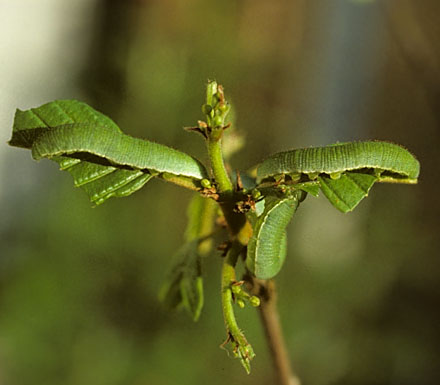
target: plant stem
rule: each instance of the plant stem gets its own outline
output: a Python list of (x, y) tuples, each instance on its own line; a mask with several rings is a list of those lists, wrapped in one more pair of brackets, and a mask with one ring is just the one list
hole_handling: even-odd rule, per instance
[(275, 283), (272, 279), (265, 281), (253, 278), (252, 282), (253, 286), (253, 292), (259, 295), (261, 303), (259, 308), (261, 320), (263, 325), (267, 341), (271, 354), (274, 368), (277, 378), (277, 384), (282, 385), (300, 385), (300, 381), (298, 377), (294, 375), (293, 371), (291, 367), (288, 352), (286, 348), (278, 312), (277, 307), (277, 297)]
[(191, 178), (175, 175), (168, 173), (164, 173), (157, 175), (157, 177), (164, 180), (186, 188), (191, 190), (196, 191), (200, 190), (201, 187), (199, 182), (197, 182)]
[[(250, 362), (255, 355), (251, 346), (237, 324), (233, 307), (234, 296), (232, 290), (232, 286), (236, 281), (235, 266), (239, 256), (243, 249), (247, 244), (252, 234), (252, 228), (245, 215), (234, 212), (234, 193), (233, 186), (226, 169), (222, 153), (221, 140), (223, 133), (223, 128), (214, 128), (209, 133), (207, 140), (207, 148), (212, 170), (220, 197), (219, 202), (229, 228), (232, 242), (231, 246), (223, 262), (221, 286), (222, 307), (227, 335), (226, 343), (232, 343), (234, 355), (239, 358), (246, 371), (250, 373)], [(290, 365), (288, 355), (283, 338), (276, 305), (275, 287), (272, 281), (261, 281), (253, 278), (254, 289), (258, 288), (261, 300), (260, 311), (261, 318), (277, 375), (280, 385), (299, 385), (299, 381), (293, 375)]]
[(212, 169), (220, 197), (219, 202), (225, 217), (229, 229), (232, 242), (231, 246), (224, 260), (222, 268), (221, 291), (222, 307), (225, 325), (227, 333), (227, 338), (224, 344), (231, 343), (233, 347), (232, 353), (240, 360), (248, 374), (250, 371), (250, 362), (255, 355), (251, 346), (247, 341), (236, 320), (233, 307), (234, 297), (232, 291), (232, 286), (236, 281), (235, 266), (242, 250), (246, 246), (252, 231), (248, 222), (244, 214), (235, 213), (233, 210), (234, 206), (234, 195), (233, 186), (225, 167), (222, 153), (221, 142), (221, 138), (223, 129), (213, 129), (208, 138), (207, 147)]
[(221, 139), (223, 133), (223, 129), (213, 129), (208, 138), (207, 143), (207, 148), (212, 170), (217, 186), (218, 191), (220, 196), (219, 203), (225, 217), (232, 239), (239, 237), (243, 246), (247, 246), (248, 237), (242, 236), (243, 234), (242, 228), (246, 226), (247, 221), (245, 215), (234, 212), (234, 196), (233, 185), (230, 179), (225, 166), (222, 152)]
[[(222, 130), (213, 130), (208, 138), (207, 143), (208, 152), (213, 173), (220, 196), (219, 203), (223, 212), (231, 234), (232, 244), (224, 261), (222, 269), (222, 306), (225, 324), (228, 335), (225, 344), (230, 341), (233, 346), (233, 354), (239, 358), (246, 371), (250, 373), (250, 362), (254, 355), (252, 348), (237, 324), (233, 307), (233, 295), (231, 285), (236, 282), (235, 266), (240, 253), (247, 244), (252, 233), (252, 229), (244, 214), (238, 214), (233, 211), (234, 205), (234, 195), (233, 186), (225, 167), (222, 153), (221, 142)], [(275, 371), (280, 385), (299, 385), (299, 380), (293, 375), (283, 338), (276, 305), (275, 287), (271, 280), (266, 284), (261, 280), (253, 279), (254, 288), (258, 287), (258, 291), (261, 298), (260, 313), (266, 337), (271, 353)]]
[(242, 243), (235, 241), (232, 245), (224, 261), (222, 269), (222, 283), (221, 288), (222, 306), (225, 324), (228, 335), (225, 344), (231, 342), (233, 346), (233, 353), (241, 362), (248, 374), (250, 373), (250, 362), (254, 357), (255, 355), (251, 346), (247, 341), (243, 333), (240, 329), (236, 321), (233, 306), (233, 295), (231, 285), (236, 282), (235, 267), (238, 257), (243, 247)]
[(220, 193), (228, 193), (232, 194), (233, 190), (233, 186), (225, 167), (222, 154), (221, 139), (222, 131), (218, 130), (213, 130), (208, 139), (208, 152), (213, 173)]

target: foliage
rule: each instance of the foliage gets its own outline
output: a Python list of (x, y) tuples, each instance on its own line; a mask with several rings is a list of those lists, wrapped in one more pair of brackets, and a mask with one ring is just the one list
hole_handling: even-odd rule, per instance
[(224, 161), (222, 141), (231, 129), (227, 117), (231, 107), (224, 97), (223, 88), (214, 81), (210, 81), (207, 86), (206, 103), (201, 107), (206, 119), (187, 129), (200, 134), (205, 140), (210, 161), (211, 173), (194, 157), (166, 146), (124, 134), (112, 120), (85, 104), (74, 100), (55, 101), (26, 111), (17, 110), (10, 145), (30, 149), (34, 159), (49, 158), (73, 176), (75, 185), (82, 188), (94, 204), (99, 205), (109, 198), (127, 196), (138, 190), (153, 178), (159, 178), (197, 192), (188, 212), (189, 220), (185, 243), (175, 256), (168, 277), (161, 290), (160, 298), (172, 308), (185, 307), (196, 321), (199, 317), (203, 306), (203, 286), (202, 273), (203, 257), (212, 246), (214, 223), (224, 224), (229, 230), (228, 240), (222, 246), (225, 255), (222, 276), (222, 302), (227, 335), (225, 344), (230, 343), (234, 354), (249, 373), (254, 352), (235, 320), (233, 304), (243, 307), (248, 303), (259, 307), (260, 299), (246, 291), (244, 281), (235, 279), (235, 268), (242, 255), (247, 269), (245, 280), (252, 287), (254, 278), (266, 280), (272, 278), (280, 271), (286, 256), (286, 228), (300, 204), (310, 194), (316, 197), (320, 189), (332, 205), (342, 212), (352, 211), (368, 194), (375, 182), (416, 183), (419, 173), (419, 163), (411, 153), (402, 147), (392, 143), (375, 141), (333, 144), (329, 146), (287, 151), (273, 155), (252, 168), (255, 172), (236, 174), (233, 182)]

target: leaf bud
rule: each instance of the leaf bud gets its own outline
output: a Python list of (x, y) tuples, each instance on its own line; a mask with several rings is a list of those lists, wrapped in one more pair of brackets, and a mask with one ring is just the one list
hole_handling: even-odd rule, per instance
[(213, 122), (214, 127), (219, 127), (223, 125), (223, 119), (222, 117), (217, 115), (217, 116), (214, 117)]
[(211, 182), (207, 179), (202, 179), (200, 183), (201, 183), (202, 187), (207, 188), (211, 188), (212, 186)]
[(261, 197), (261, 192), (257, 189), (253, 189), (252, 192), (252, 197), (253, 199), (257, 199)]
[(213, 109), (211, 105), (209, 104), (203, 104), (202, 107), (202, 112), (206, 115), (210, 115), (210, 113), (211, 113)]
[(225, 103), (221, 103), (220, 105), (219, 103), (218, 109), (220, 112), (224, 114), (229, 111), (229, 105)]
[(218, 94), (214, 94), (212, 97), (212, 106), (213, 104), (214, 108), (218, 108), (218, 105), (220, 101), (218, 97)]
[(232, 285), (231, 290), (234, 294), (239, 294), (242, 290), (241, 286), (239, 285)]
[(216, 81), (209, 81), (207, 85), (206, 94), (206, 101), (208, 105), (214, 106), (217, 101), (214, 102), (214, 97), (217, 92), (218, 86)]
[(245, 303), (242, 299), (238, 299), (237, 301), (237, 305), (241, 308), (244, 308), (245, 307)]
[(249, 300), (250, 304), (254, 307), (256, 307), (260, 306), (260, 301), (259, 297), (255, 296), (251, 296)]

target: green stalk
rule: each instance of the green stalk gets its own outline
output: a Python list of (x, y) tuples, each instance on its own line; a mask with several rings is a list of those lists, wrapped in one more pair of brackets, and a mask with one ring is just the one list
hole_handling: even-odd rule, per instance
[[(247, 222), (245, 215), (234, 212), (234, 204), (235, 206), (233, 186), (226, 169), (222, 152), (221, 139), (223, 132), (223, 128), (212, 129), (209, 135), (207, 142), (207, 148), (212, 170), (220, 197), (218, 202), (223, 212), (231, 234), (232, 239), (235, 239), (240, 233), (243, 227), (245, 227)], [(243, 245), (247, 245), (248, 238), (244, 237), (243, 240)]]
[[(244, 214), (234, 213), (234, 193), (233, 186), (225, 167), (221, 147), (221, 137), (222, 133), (217, 130), (213, 130), (208, 138), (208, 152), (214, 177), (216, 181), (220, 197), (219, 201), (231, 234), (232, 244), (224, 260), (222, 268), (221, 289), (222, 308), (227, 336), (224, 346), (228, 343), (232, 343), (232, 352), (240, 361), (246, 372), (250, 374), (250, 362), (255, 356), (252, 346), (248, 342), (244, 334), (240, 329), (235, 318), (234, 307), (234, 295), (232, 289), (233, 285), (237, 282), (236, 278), (235, 267), (240, 254), (252, 235), (252, 228)], [(275, 368), (280, 384), (299, 384), (291, 370), (287, 352), (285, 348), (275, 302), (275, 289), (273, 288), (271, 295), (264, 299), (260, 311), (268, 342), (271, 350)], [(261, 288), (264, 282), (260, 282)]]
[(234, 212), (235, 199), (234, 188), (225, 166), (222, 150), (222, 137), (225, 129), (224, 120), (228, 110), (222, 87), (215, 82), (209, 82), (207, 88), (207, 102), (203, 108), (207, 116), (207, 123), (205, 129), (205, 133), (207, 140), (207, 150), (219, 197), (218, 202), (222, 210), (230, 232), (231, 245), (223, 262), (221, 282), (221, 289), (222, 307), (227, 336), (224, 346), (228, 343), (232, 343), (232, 352), (240, 361), (247, 373), (250, 373), (250, 362), (255, 355), (251, 346), (247, 341), (236, 320), (233, 307), (235, 300), (232, 288), (236, 281), (235, 267), (240, 254), (247, 244), (252, 233), (252, 229), (244, 214)]
[(223, 158), (222, 152), (221, 141), (222, 129), (213, 129), (209, 136), (207, 144), (209, 157), (212, 169), (218, 188), (219, 193), (231, 195), (233, 191), (233, 186), (226, 169)]
[(244, 246), (239, 241), (235, 241), (232, 245), (224, 261), (222, 269), (222, 306), (226, 330), (228, 335), (225, 343), (230, 342), (233, 347), (233, 355), (238, 358), (248, 374), (250, 373), (250, 362), (254, 357), (255, 355), (251, 345), (248, 342), (239, 327), (236, 320), (233, 307), (233, 295), (231, 285), (236, 282), (235, 267), (238, 257)]
[(230, 342), (233, 347), (232, 353), (238, 358), (247, 372), (250, 373), (250, 362), (255, 355), (251, 346), (247, 341), (236, 320), (233, 307), (234, 297), (232, 291), (232, 286), (236, 281), (235, 266), (242, 250), (246, 246), (251, 234), (251, 229), (244, 214), (238, 214), (233, 211), (234, 205), (234, 195), (233, 186), (226, 169), (223, 158), (221, 143), (221, 137), (223, 133), (223, 128), (212, 129), (207, 140), (207, 147), (212, 170), (217, 186), (220, 197), (219, 202), (223, 212), (231, 234), (232, 244), (224, 260), (222, 268), (221, 291), (222, 307), (227, 335), (226, 343)]

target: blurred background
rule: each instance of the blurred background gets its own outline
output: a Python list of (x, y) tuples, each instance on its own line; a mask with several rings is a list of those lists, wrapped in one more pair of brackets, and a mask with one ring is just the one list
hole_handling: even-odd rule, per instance
[(245, 170), (269, 154), (285, 149), (360, 139), (382, 139), (402, 144), (416, 154), (423, 168), (417, 186), (378, 185), (352, 214), (339, 214), (323, 197), (306, 199), (289, 228), (289, 252), (286, 265), (277, 278), (282, 322), (292, 363), (304, 385), (440, 384), (440, 313), (439, 208), (440, 84), (440, 3), (435, 0), (330, 1), (282, 0), (265, 1), (139, 0), (0, 0), (0, 385), (65, 385), (272, 384), (271, 365), (256, 310), (239, 311), (239, 321), (257, 353), (250, 376), (219, 347), (225, 337), (219, 297), (220, 255), (214, 252), (205, 263), (205, 308), (197, 324), (184, 313), (169, 313), (156, 299), (170, 259), (183, 241), (186, 205), (192, 194), (157, 180), (126, 199), (113, 199), (94, 209), (83, 192), (73, 188), (71, 177), (49, 161), (32, 162), (29, 151), (8, 147), (15, 108), (26, 109), (56, 99), (80, 99), (112, 117), (125, 132), (172, 146), (206, 160), (202, 139), (181, 129), (200, 120), (206, 80), (218, 79), (235, 107), (237, 129), (245, 135), (246, 147), (232, 158), (234, 168)]

